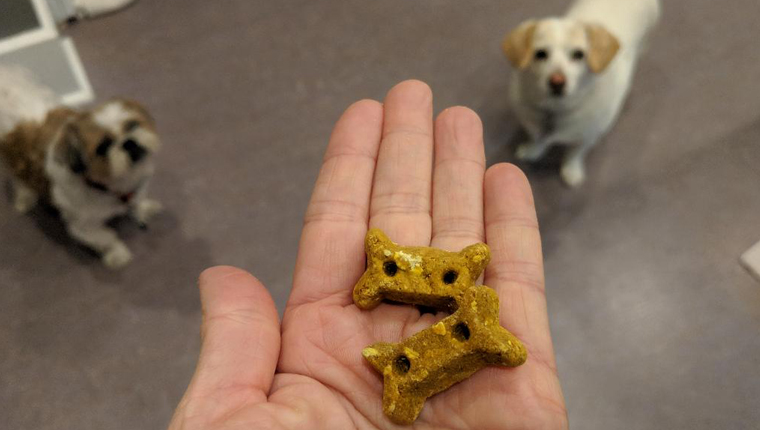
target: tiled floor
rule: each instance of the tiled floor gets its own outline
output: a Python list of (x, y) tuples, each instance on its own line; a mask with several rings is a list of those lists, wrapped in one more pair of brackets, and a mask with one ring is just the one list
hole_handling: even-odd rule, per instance
[[(203, 268), (222, 263), (242, 266), (258, 275), (282, 306), (287, 296), (302, 216), (332, 124), (348, 103), (363, 97), (380, 98), (395, 82), (412, 76), (429, 82), (435, 92), (437, 110), (456, 103), (471, 106), (484, 120), (489, 163), (509, 160), (517, 126), (505, 98), (509, 68), (498, 47), (503, 33), (527, 17), (560, 12), (565, 1), (484, 1), (465, 6), (461, 1), (260, 1), (142, 0), (132, 9), (70, 29), (100, 98), (118, 94), (140, 99), (152, 109), (166, 144), (153, 192), (169, 209), (146, 234), (128, 225), (122, 227), (137, 258), (133, 265), (119, 275), (103, 270), (91, 255), (67, 241), (54, 217), (42, 210), (27, 218), (14, 214), (6, 197), (0, 203), (0, 429), (164, 429), (194, 369), (198, 345), (199, 304), (194, 279)], [(749, 429), (760, 424), (760, 285), (737, 263), (740, 254), (760, 238), (760, 56), (756, 55), (760, 29), (746, 19), (757, 10), (756, 0), (735, 0), (730, 6), (706, 0), (666, 2), (663, 21), (641, 66), (622, 120), (589, 160), (589, 182), (577, 192), (562, 188), (551, 164), (527, 168), (534, 187), (544, 239), (550, 315), (562, 380), (573, 429)]]

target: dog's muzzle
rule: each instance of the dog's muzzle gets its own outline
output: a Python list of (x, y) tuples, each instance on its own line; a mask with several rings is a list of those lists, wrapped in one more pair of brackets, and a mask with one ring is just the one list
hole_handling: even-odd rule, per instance
[(548, 84), (550, 89), (553, 96), (563, 96), (564, 94), (566, 83), (566, 77), (561, 73), (555, 73), (550, 76)]

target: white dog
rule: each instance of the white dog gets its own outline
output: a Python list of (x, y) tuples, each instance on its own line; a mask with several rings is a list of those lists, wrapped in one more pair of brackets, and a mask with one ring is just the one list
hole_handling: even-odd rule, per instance
[(71, 236), (101, 254), (103, 263), (110, 268), (118, 268), (127, 264), (132, 258), (129, 249), (105, 223), (115, 216), (131, 213), (141, 224), (162, 208), (158, 202), (145, 198), (146, 188), (154, 169), (152, 155), (160, 146), (151, 117), (139, 104), (128, 100), (114, 99), (89, 111), (80, 112), (61, 105), (50, 90), (38, 84), (22, 69), (2, 66), (0, 70), (0, 156), (6, 163), (12, 175), (15, 208), (21, 212), (27, 212), (42, 198), (47, 200), (59, 210)]
[(518, 72), (512, 74), (510, 97), (519, 119), (532, 141), (518, 147), (516, 155), (520, 160), (535, 161), (542, 157), (553, 143), (571, 145), (562, 163), (561, 176), (569, 186), (579, 186), (585, 179), (584, 157), (587, 153), (613, 125), (619, 114), (629, 90), (636, 62), (646, 36), (658, 21), (660, 12), (659, 0), (579, 0), (571, 6), (565, 17), (529, 20), (507, 35), (502, 46), (504, 52)]

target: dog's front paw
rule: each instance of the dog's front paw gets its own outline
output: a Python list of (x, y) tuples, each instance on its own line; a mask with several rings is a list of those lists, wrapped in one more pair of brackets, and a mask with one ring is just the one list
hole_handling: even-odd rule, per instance
[(585, 180), (585, 169), (582, 163), (572, 162), (574, 163), (567, 163), (562, 165), (560, 174), (564, 182), (570, 187), (575, 188), (581, 185)]
[(163, 209), (163, 205), (159, 202), (155, 200), (147, 199), (142, 199), (136, 206), (134, 210), (134, 217), (138, 223), (142, 225), (146, 225), (149, 220), (154, 216), (160, 213)]
[(534, 143), (525, 143), (519, 145), (516, 150), (515, 155), (517, 159), (521, 161), (534, 162), (539, 160), (543, 155), (545, 151), (541, 146)]
[(124, 267), (132, 261), (132, 255), (129, 249), (122, 243), (117, 243), (104, 253), (102, 257), (102, 261), (106, 267), (116, 270)]

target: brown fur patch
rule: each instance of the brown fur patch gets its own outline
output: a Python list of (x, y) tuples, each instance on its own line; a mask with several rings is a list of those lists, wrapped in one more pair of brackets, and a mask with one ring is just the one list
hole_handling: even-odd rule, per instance
[(611, 63), (619, 49), (620, 45), (616, 37), (606, 30), (603, 26), (595, 24), (586, 24), (585, 29), (589, 41), (590, 47), (587, 58), (589, 68), (595, 73), (600, 73)]
[(50, 146), (55, 144), (61, 139), (61, 131), (69, 121), (77, 115), (75, 111), (67, 108), (60, 108), (50, 111), (42, 124), (31, 122), (22, 122), (16, 128), (0, 139), (0, 157), (5, 161), (14, 177), (20, 180), (41, 195), (47, 195), (49, 188), (49, 183), (44, 169), (46, 154)]
[(528, 20), (520, 25), (506, 36), (502, 43), (502, 49), (505, 54), (514, 67), (520, 70), (527, 68), (531, 61), (533, 53), (532, 54), (533, 37), (538, 25), (537, 21), (533, 20)]

